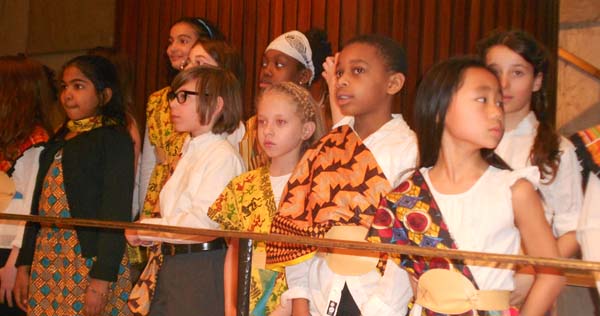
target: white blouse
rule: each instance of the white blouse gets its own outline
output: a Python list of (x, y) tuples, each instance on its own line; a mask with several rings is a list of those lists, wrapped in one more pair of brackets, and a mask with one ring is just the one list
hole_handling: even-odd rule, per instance
[[(330, 300), (339, 300), (345, 283), (363, 316), (405, 315), (407, 310), (407, 305), (412, 296), (408, 275), (404, 270), (393, 264), (386, 265), (386, 271), (382, 277), (378, 271), (372, 271), (366, 274), (358, 276), (345, 276), (339, 275), (330, 270), (324, 258), (317, 254), (312, 258), (296, 265), (286, 267), (286, 276), (289, 290), (282, 295), (281, 303), (285, 308), (295, 298), (305, 298), (310, 301), (310, 315), (326, 315)], [(410, 171), (416, 166), (418, 151), (416, 136), (400, 115), (395, 114), (392, 119), (362, 141), (371, 152), (388, 180), (393, 187), (397, 186), (402, 180), (410, 175)], [(354, 121), (352, 117), (344, 117), (336, 126), (347, 124), (353, 126)]]
[[(551, 183), (541, 179), (539, 188), (543, 196), (545, 206), (546, 217), (553, 229), (555, 236), (560, 236), (568, 232), (576, 230), (579, 217), (583, 203), (581, 168), (578, 161), (574, 145), (566, 138), (561, 136), (559, 148), (561, 152), (559, 168), (555, 178)], [(536, 136), (539, 123), (534, 113), (530, 112), (518, 125), (515, 129), (506, 132), (495, 151), (504, 160), (514, 169), (520, 169), (527, 166), (531, 166), (530, 153)]]
[[(238, 152), (226, 139), (225, 135), (218, 135), (209, 132), (193, 138), (188, 137), (183, 145), (182, 156), (177, 165), (174, 172), (162, 189), (159, 196), (159, 202), (161, 214), (161, 218), (151, 218), (143, 219), (141, 223), (212, 229), (219, 229), (219, 224), (210, 219), (207, 214), (209, 208), (227, 185), (233, 178), (244, 172), (244, 164)], [(152, 235), (141, 235), (140, 238), (145, 241), (164, 241), (174, 243), (195, 243), (195, 236), (186, 236), (163, 233), (152, 233)]]
[[(596, 244), (600, 239), (600, 179), (595, 173), (590, 173), (589, 179), (587, 185), (584, 203), (577, 233), (577, 239), (581, 247), (583, 260), (594, 261), (600, 261), (600, 247)], [(600, 295), (600, 276), (596, 275), (596, 281), (597, 289)]]
[[(505, 254), (518, 254), (520, 247), (520, 235), (514, 221), (514, 214), (512, 204), (512, 185), (521, 178), (526, 179), (537, 187), (539, 179), (539, 170), (533, 166), (515, 171), (501, 170), (490, 166), (469, 190), (459, 194), (443, 194), (437, 191), (432, 184), (428, 173), (430, 168), (422, 168), (421, 171), (438, 205), (452, 237), (460, 250)], [(505, 269), (479, 265), (469, 264), (470, 269), (480, 290), (514, 290), (513, 276), (514, 272), (510, 267)]]
[[(25, 151), (23, 155), (17, 160), (14, 166), (14, 171), (11, 177), (15, 185), (16, 193), (4, 213), (27, 215), (30, 214), (32, 198), (34, 193), (37, 175), (39, 167), (39, 156), (44, 147), (33, 147)], [(14, 247), (21, 248), (25, 222), (20, 222), (4, 220), (0, 220), (0, 248), (7, 249)]]

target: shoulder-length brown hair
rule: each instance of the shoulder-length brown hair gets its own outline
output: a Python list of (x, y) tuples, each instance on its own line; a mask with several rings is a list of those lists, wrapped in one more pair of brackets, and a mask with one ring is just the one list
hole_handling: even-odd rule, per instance
[(238, 127), (242, 117), (242, 107), (241, 88), (239, 82), (234, 74), (230, 71), (218, 67), (209, 66), (195, 67), (180, 72), (174, 79), (171, 85), (172, 92), (175, 92), (186, 83), (196, 79), (196, 90), (198, 97), (197, 111), (200, 117), (200, 123), (204, 125), (208, 124), (215, 113), (218, 97), (222, 97), (224, 106), (220, 114), (216, 118), (215, 122), (212, 128), (212, 132), (216, 134), (224, 133), (233, 133)]
[(48, 133), (52, 130), (47, 118), (46, 109), (56, 104), (56, 89), (51, 71), (38, 62), (24, 56), (0, 56), (0, 121), (3, 125), (0, 129), (0, 155), (7, 159), (16, 159), (17, 147), (28, 138), (36, 125), (42, 126)]

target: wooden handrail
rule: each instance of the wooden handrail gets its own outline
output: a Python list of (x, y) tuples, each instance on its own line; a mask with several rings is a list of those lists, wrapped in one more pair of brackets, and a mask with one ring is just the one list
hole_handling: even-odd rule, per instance
[(559, 57), (568, 62), (576, 66), (580, 69), (594, 77), (600, 80), (600, 70), (593, 65), (584, 60), (577, 56), (559, 47), (558, 52)]
[(318, 239), (301, 236), (293, 236), (224, 230), (201, 229), (186, 227), (160, 225), (75, 218), (60, 218), (40, 216), (0, 213), (0, 219), (27, 221), (45, 223), (60, 226), (100, 227), (110, 229), (129, 229), (168, 232), (178, 234), (218, 237), (237, 238), (243, 238), (271, 242), (278, 242), (302, 244), (325, 248), (339, 248), (363, 251), (374, 251), (399, 254), (407, 254), (428, 257), (443, 257), (451, 259), (470, 260), (477, 262), (491, 262), (505, 264), (511, 264), (530, 265), (557, 268), (567, 271), (579, 270), (587, 272), (600, 272), (600, 262), (587, 261), (559, 258), (534, 257), (522, 255), (515, 255), (488, 253), (450, 249), (424, 248), (413, 246), (375, 243), (326, 239)]

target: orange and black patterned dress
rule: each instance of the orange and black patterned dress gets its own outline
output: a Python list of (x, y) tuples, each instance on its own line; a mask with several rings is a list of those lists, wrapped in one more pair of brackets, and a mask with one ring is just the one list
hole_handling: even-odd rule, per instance
[[(42, 226), (37, 237), (33, 262), (31, 266), (31, 276), (29, 288), (29, 310), (28, 315), (66, 315), (83, 315), (85, 291), (89, 283), (88, 274), (96, 258), (84, 258), (81, 253), (81, 246), (78, 240), (76, 232), (73, 228)], [(51, 217), (71, 217), (64, 185), (61, 159), (62, 151), (58, 151), (45, 177), (40, 198), (40, 215)], [(127, 301), (131, 283), (126, 255), (120, 265), (117, 281), (110, 283), (108, 301), (102, 315), (122, 316), (131, 314), (127, 306)]]

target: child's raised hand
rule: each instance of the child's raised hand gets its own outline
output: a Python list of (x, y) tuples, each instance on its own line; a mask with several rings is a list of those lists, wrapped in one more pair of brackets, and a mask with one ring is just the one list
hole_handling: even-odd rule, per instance
[(337, 83), (337, 78), (336, 73), (339, 56), (339, 53), (337, 53), (333, 56), (331, 56), (327, 57), (323, 63), (323, 70), (322, 75), (323, 77), (326, 81), (328, 85), (330, 93), (332, 92), (332, 87), (335, 88), (335, 84)]
[(323, 78), (325, 79), (328, 86), (329, 100), (331, 111), (332, 117), (332, 121), (334, 125), (343, 118), (343, 114), (342, 114), (337, 102), (336, 92), (337, 90), (337, 83), (338, 79), (336, 74), (337, 70), (338, 62), (340, 53), (337, 53), (333, 56), (328, 56), (323, 64), (324, 71), (322, 73)]

